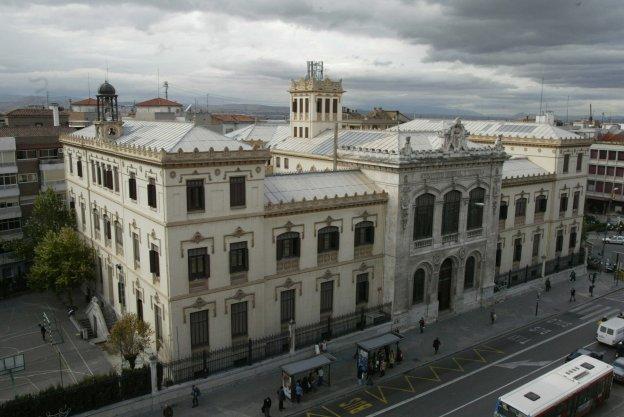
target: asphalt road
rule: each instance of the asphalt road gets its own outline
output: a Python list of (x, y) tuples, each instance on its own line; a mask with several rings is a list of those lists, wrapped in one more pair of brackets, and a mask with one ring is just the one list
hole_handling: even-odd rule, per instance
[[(442, 357), (434, 362), (359, 390), (345, 397), (313, 409), (302, 415), (310, 417), (381, 416), (456, 417), (492, 416), (495, 403), (498, 397), (563, 363), (563, 357), (578, 347), (588, 346), (605, 352), (605, 361), (611, 362), (616, 354), (613, 349), (604, 345), (598, 345), (595, 339), (597, 320), (604, 316), (611, 316), (624, 308), (624, 290), (603, 298), (597, 299), (587, 304), (572, 307), (571, 310), (457, 353)], [(605, 406), (593, 412), (592, 416), (624, 417), (624, 387), (614, 386), (612, 395)]]

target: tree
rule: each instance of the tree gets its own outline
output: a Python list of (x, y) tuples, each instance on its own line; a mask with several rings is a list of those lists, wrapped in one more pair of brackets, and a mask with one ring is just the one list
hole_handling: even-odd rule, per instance
[(58, 231), (65, 227), (75, 228), (75, 219), (73, 211), (67, 206), (61, 197), (50, 188), (44, 191), (39, 193), (34, 200), (32, 213), (26, 221), (22, 228), (23, 238), (12, 242), (8, 245), (8, 249), (14, 251), (20, 258), (29, 260), (33, 258), (35, 253), (35, 248), (49, 231)]
[(65, 227), (56, 232), (52, 230), (47, 232), (40, 243), (35, 247), (34, 261), (28, 277), (29, 286), (33, 289), (40, 291), (52, 291), (59, 295), (65, 293), (68, 298), (70, 305), (73, 304), (72, 290), (93, 279), (95, 269), (94, 254), (93, 249), (85, 244), (74, 229)]
[(136, 314), (130, 313), (122, 316), (111, 329), (108, 343), (113, 349), (129, 362), (131, 369), (134, 369), (137, 357), (150, 345), (152, 332), (150, 325), (142, 320)]

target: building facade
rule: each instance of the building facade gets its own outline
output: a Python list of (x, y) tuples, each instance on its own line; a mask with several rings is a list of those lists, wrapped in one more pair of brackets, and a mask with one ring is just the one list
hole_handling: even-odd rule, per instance
[(595, 142), (591, 145), (589, 158), (587, 182), (587, 198), (588, 212), (608, 215), (613, 212), (622, 214), (624, 207), (624, 147), (624, 134), (605, 133), (598, 136)]

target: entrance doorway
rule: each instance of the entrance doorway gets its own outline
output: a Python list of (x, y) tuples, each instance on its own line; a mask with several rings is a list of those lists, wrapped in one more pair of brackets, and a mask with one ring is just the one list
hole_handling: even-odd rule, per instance
[(439, 311), (444, 311), (450, 309), (451, 305), (451, 289), (453, 269), (453, 265), (451, 259), (447, 258), (442, 264), (440, 268), (438, 287), (438, 293)]

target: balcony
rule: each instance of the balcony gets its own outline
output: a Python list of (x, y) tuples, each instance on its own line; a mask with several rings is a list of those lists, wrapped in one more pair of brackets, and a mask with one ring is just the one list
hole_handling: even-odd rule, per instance
[(364, 245), (356, 246), (354, 249), (354, 258), (357, 259), (364, 258), (372, 256), (373, 246), (372, 244), (366, 244), (368, 245)]
[(450, 233), (452, 234), (443, 235), (442, 238), (442, 242), (443, 244), (450, 243), (454, 243), (458, 242), (459, 238), (459, 233)]
[(41, 171), (64, 170), (64, 163), (63, 159), (59, 158), (51, 158), (47, 159), (43, 159), (39, 161), (39, 167)]
[(419, 239), (414, 241), (413, 243), (413, 247), (414, 249), (431, 246), (433, 245), (433, 238), (425, 238), (423, 239)]
[(520, 226), (525, 225), (526, 217), (524, 216), (519, 216), (514, 218), (514, 226)]
[(22, 217), (21, 206), (17, 205), (15, 206), (0, 208), (0, 219), (6, 219), (13, 218)]
[(0, 185), (0, 197), (4, 198), (5, 197), (16, 197), (20, 195), (19, 186), (16, 184), (9, 184), (7, 185)]
[(66, 184), (65, 180), (53, 180), (51, 181), (44, 181), (41, 188), (44, 189), (50, 188), (54, 191), (58, 192), (62, 192), (66, 190)]
[(332, 264), (336, 263), (338, 260), (338, 251), (329, 251), (327, 252), (319, 253), (317, 256), (317, 265), (320, 266)]
[(248, 275), (247, 271), (243, 271), (241, 272), (231, 273), (230, 276), (231, 285), (236, 285), (246, 283), (248, 282)]
[(544, 212), (538, 212), (534, 213), (534, 223), (543, 223), (544, 219)]
[(295, 257), (293, 258), (287, 258), (278, 260), (276, 266), (276, 270), (277, 274), (280, 274), (299, 270), (299, 257)]
[(483, 232), (483, 228), (478, 228), (476, 229), (468, 230), (467, 233), (467, 238), (469, 239), (478, 237), (482, 236)]

